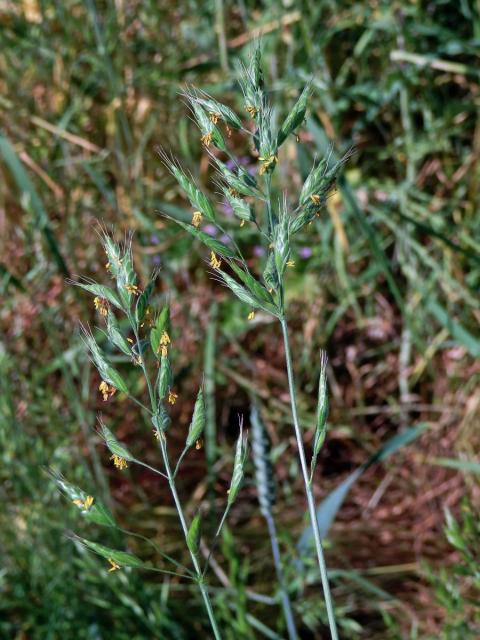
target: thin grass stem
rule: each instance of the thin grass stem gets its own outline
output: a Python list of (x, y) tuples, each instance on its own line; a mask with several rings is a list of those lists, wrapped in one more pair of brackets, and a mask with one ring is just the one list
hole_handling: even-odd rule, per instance
[[(163, 432), (158, 431), (159, 435), (160, 447), (166, 474), (169, 484), (170, 489), (175, 505), (185, 539), (187, 542), (188, 528), (180, 499), (177, 492), (175, 484), (175, 478), (171, 468), (166, 445), (166, 440)], [(204, 580), (204, 577), (197, 557), (189, 548), (189, 551), (196, 574), (196, 580), (203, 599), (215, 640), (222, 640)], [(141, 354), (140, 363), (147, 385), (152, 409), (155, 413), (155, 397), (154, 392), (148, 371), (145, 364), (143, 354)], [(129, 314), (129, 320), (135, 335), (137, 346), (140, 342), (137, 326), (131, 314)]]
[(288, 328), (285, 316), (280, 319), (283, 335), (291, 408), (293, 422), (304, 483), (312, 529), (313, 530), (315, 546), (320, 572), (328, 618), (330, 633), (332, 640), (338, 640), (338, 636), (325, 559), (321, 539), (312, 487), (309, 477), (301, 430), (298, 417), (296, 401), (296, 393), (291, 351), (288, 332)]

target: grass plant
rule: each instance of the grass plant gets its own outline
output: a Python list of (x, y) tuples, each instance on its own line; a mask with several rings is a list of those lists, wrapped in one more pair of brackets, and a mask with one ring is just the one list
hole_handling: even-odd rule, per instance
[[(258, 45), (252, 53), (250, 63), (240, 69), (240, 83), (244, 97), (244, 106), (251, 122), (245, 126), (234, 111), (205, 93), (191, 89), (184, 93), (201, 133), (201, 140), (217, 172), (218, 186), (224, 196), (224, 203), (238, 220), (240, 229), (247, 224), (253, 226), (258, 234), (258, 243), (264, 245), (266, 256), (261, 279), (252, 273), (240, 247), (242, 231), (226, 233), (212, 203), (189, 176), (166, 154), (162, 155), (164, 162), (187, 196), (193, 209), (191, 224), (176, 220), (180, 226), (202, 242), (210, 251), (209, 264), (216, 279), (232, 291), (247, 306), (246, 320), (252, 320), (259, 309), (277, 318), (282, 330), (292, 418), (317, 558), (322, 584), (332, 640), (338, 637), (333, 605), (317, 516), (312, 484), (318, 454), (325, 439), (328, 405), (326, 386), (326, 359), (322, 356), (314, 449), (310, 465), (307, 461), (297, 407), (297, 396), (286, 308), (287, 270), (295, 265), (292, 255), (294, 236), (321, 214), (349, 153), (333, 162), (331, 152), (314, 164), (303, 185), (295, 205), (288, 201), (286, 192), (277, 202), (272, 189), (272, 180), (278, 161), (279, 150), (283, 143), (299, 129), (305, 118), (311, 87), (307, 84), (280, 126), (276, 126), (274, 110), (270, 102), (261, 64), (261, 53)], [(226, 141), (234, 129), (247, 136), (258, 160), (258, 177), (249, 173), (228, 149)], [(201, 229), (203, 221), (216, 226), (226, 236), (226, 244), (211, 237)]]

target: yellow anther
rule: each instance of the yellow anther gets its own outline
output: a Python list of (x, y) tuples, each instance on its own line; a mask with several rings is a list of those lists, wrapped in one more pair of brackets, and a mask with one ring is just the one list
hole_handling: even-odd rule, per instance
[(120, 456), (116, 454), (113, 454), (110, 459), (113, 460), (114, 465), (117, 469), (122, 470), (128, 468), (128, 465), (126, 460)]
[(195, 211), (193, 214), (191, 223), (192, 223), (193, 226), (197, 228), (199, 227), (202, 221), (203, 217), (200, 211)]
[(211, 255), (209, 264), (210, 264), (211, 267), (215, 269), (219, 269), (221, 266), (221, 261), (216, 255), (213, 251), (211, 251)]
[(201, 136), (201, 142), (207, 147), (209, 147), (212, 141), (212, 131)]
[(108, 557), (108, 562), (109, 562), (111, 566), (110, 567), (108, 570), (108, 572), (113, 572), (120, 569), (121, 567), (120, 565), (116, 563), (113, 559), (109, 558)]

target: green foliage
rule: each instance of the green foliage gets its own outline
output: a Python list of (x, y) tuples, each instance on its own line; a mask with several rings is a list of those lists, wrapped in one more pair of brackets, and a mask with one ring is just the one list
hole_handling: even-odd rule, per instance
[[(79, 319), (102, 324), (85, 305), (86, 297), (63, 286), (65, 275), (83, 273), (107, 283), (109, 292), (89, 290), (110, 304), (105, 331), (92, 330), (103, 358), (138, 399), (145, 388), (130, 361), (144, 354), (148, 338), (160, 362), (160, 333), (146, 329), (139, 344), (118, 312), (124, 306), (135, 312), (139, 297), (114, 287), (103, 274), (104, 264), (93, 230), (95, 217), (123, 232), (135, 228), (137, 286), (141, 287), (161, 259), (162, 281), (190, 315), (178, 330), (187, 355), (178, 354), (175, 379), (188, 387), (202, 349), (191, 349), (204, 332), (211, 289), (202, 264), (172, 225), (165, 226), (153, 213), (161, 210), (188, 223), (192, 206), (207, 218), (220, 196), (207, 187), (201, 206), (187, 196), (185, 210), (179, 185), (155, 159), (156, 143), (179, 152), (185, 176), (199, 193), (210, 173), (204, 161), (193, 178), (201, 144), (195, 124), (180, 116), (179, 86), (191, 81), (205, 89), (193, 94), (206, 115), (218, 111), (217, 131), (247, 168), (210, 146), (222, 185), (236, 190), (245, 214), (249, 208), (261, 224), (265, 200), (257, 161), (258, 129), (266, 103), (275, 102), (273, 142), (306, 83), (312, 84), (306, 119), (282, 144), (272, 179), (274, 214), (281, 187), (287, 189), (294, 267), (288, 270), (300, 412), (307, 442), (314, 446), (317, 352), (327, 344), (332, 357), (331, 442), (319, 452), (322, 496), (344, 482), (347, 462), (357, 464), (416, 415), (452, 430), (465, 423), (453, 450), (439, 452), (429, 439), (419, 458), (456, 472), (469, 471), (468, 482), (476, 482), (476, 443), (469, 428), (465, 397), (474, 396), (478, 378), (472, 363), (478, 352), (478, 157), (477, 113), (479, 13), (474, 3), (250, 3), (189, 3), (179, 7), (174, 19), (166, 3), (140, 2), (131, 21), (132, 3), (8, 2), (2, 24), (0, 173), (2, 182), (1, 342), (0, 411), (1, 485), (0, 545), (2, 549), (0, 636), (33, 638), (179, 638), (209, 634), (198, 598), (189, 586), (169, 586), (145, 572), (115, 573), (111, 581), (92, 554), (62, 537), (66, 528), (119, 549), (132, 544), (106, 526), (94, 532), (84, 510), (56, 495), (40, 467), (60, 468), (76, 487), (91, 488), (97, 504), (105, 504), (119, 522), (162, 534), (161, 542), (178, 549), (178, 527), (161, 530), (146, 513), (144, 484), (124, 486), (134, 466), (107, 491), (108, 457), (93, 432), (98, 399), (107, 425), (134, 451), (144, 451), (152, 463), (151, 420), (178, 439), (191, 413), (158, 405), (138, 421), (135, 439), (125, 391), (104, 403), (91, 391), (99, 384), (75, 331)], [(303, 502), (289, 484), (299, 469), (283, 449), (289, 425), (276, 362), (277, 336), (269, 317), (247, 323), (242, 301), (228, 299), (220, 293), (214, 380), (218, 391), (212, 487), (224, 480), (226, 417), (251, 387), (263, 396), (267, 429), (274, 435), (273, 459), (280, 472), (278, 514), (282, 551), (295, 553), (290, 524), (302, 516)], [(269, 637), (251, 623), (252, 612), (282, 636), (284, 629), (275, 608), (248, 600), (247, 589), (272, 586), (262, 582), (268, 549), (242, 500), (230, 547), (252, 550), (248, 564), (238, 552), (229, 578), (240, 591), (238, 623), (243, 633)], [(254, 223), (247, 219), (239, 240), (237, 218), (223, 217), (218, 206), (217, 221), (241, 245), (252, 279), (260, 275), (277, 303), (279, 282), (272, 250), (261, 258)], [(387, 637), (381, 620), (371, 618), (376, 599), (336, 583), (338, 615), (362, 621), (363, 631), (342, 629), (342, 637)], [(296, 615), (313, 634), (324, 634), (325, 613), (311, 584), (296, 603)], [(239, 56), (248, 61), (240, 99), (217, 62), (223, 36), (230, 68)], [(351, 562), (350, 524), (333, 535), (332, 561)], [(389, 576), (390, 591), (414, 594), (414, 573)], [(250, 59), (243, 46), (259, 27), (264, 31), (262, 72), (259, 46)], [(253, 283), (243, 280), (246, 264), (222, 265), (251, 296)], [(353, 486), (352, 504), (364, 503), (372, 474)], [(232, 591), (221, 586), (217, 597), (224, 603), (226, 625), (232, 619)], [(254, 350), (261, 381), (254, 385), (244, 348)], [(193, 492), (202, 466), (194, 464), (184, 484)], [(372, 571), (386, 556), (363, 550)], [(344, 369), (345, 330), (355, 358)], [(400, 462), (413, 472), (419, 462), (413, 454)], [(353, 145), (357, 151), (344, 167), (342, 154)], [(150, 558), (148, 549), (134, 545), (135, 554)], [(327, 175), (340, 162), (340, 181)], [(388, 464), (395, 479), (399, 465), (392, 457)], [(365, 419), (369, 401), (380, 411)], [(407, 352), (406, 363), (398, 367), (399, 350)], [(421, 615), (417, 637), (427, 636)], [(209, 494), (208, 520), (216, 505)], [(219, 229), (215, 238), (231, 247)], [(225, 124), (237, 129), (229, 139)], [(375, 522), (375, 510), (362, 527)], [(433, 441), (445, 441), (443, 430)]]
[(444, 620), (440, 638), (447, 640), (472, 640), (478, 636), (480, 625), (480, 574), (478, 560), (480, 549), (480, 523), (478, 514), (467, 501), (463, 501), (460, 521), (455, 518), (450, 511), (446, 510), (445, 535), (451, 546), (459, 552), (459, 558), (452, 564), (442, 568), (437, 572), (432, 569), (427, 569), (427, 574), (434, 589), (437, 601), (442, 609)]

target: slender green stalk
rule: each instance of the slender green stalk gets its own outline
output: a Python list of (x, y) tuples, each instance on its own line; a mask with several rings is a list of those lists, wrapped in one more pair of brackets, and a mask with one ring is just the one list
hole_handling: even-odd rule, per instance
[(291, 352), (288, 333), (288, 328), (285, 316), (280, 319), (283, 336), (290, 397), (291, 409), (293, 422), (304, 483), (312, 529), (313, 530), (315, 546), (321, 577), (331, 636), (332, 640), (338, 640), (335, 618), (327, 571), (318, 523), (315, 504), (312, 487), (309, 477), (301, 430), (298, 417), (296, 401), (296, 393)]
[(264, 515), (266, 519), (270, 537), (272, 550), (272, 554), (278, 582), (281, 601), (290, 640), (297, 640), (298, 637), (294, 620), (293, 612), (289, 595), (286, 587), (281, 563), (281, 559), (275, 523), (273, 516), (269, 513)]
[[(188, 528), (182, 506), (175, 485), (175, 476), (171, 469), (166, 444), (166, 440), (163, 432), (159, 432), (160, 447), (165, 470), (169, 485), (185, 539), (187, 542)], [(215, 639), (216, 640), (221, 640), (221, 635), (216, 620), (205, 583), (203, 574), (198, 559), (194, 553), (189, 549), (190, 554), (197, 578), (197, 583), (199, 587), (209, 619)], [(155, 413), (155, 396), (149, 374), (142, 355), (140, 359), (140, 364), (147, 384), (152, 410)], [(136, 325), (130, 314), (129, 319), (134, 333), (137, 344), (140, 344), (139, 336)]]
[[(160, 446), (172, 496), (175, 504), (181, 525), (185, 539), (187, 541), (188, 529), (180, 500), (177, 493), (174, 479), (169, 462), (164, 435), (160, 433)], [(197, 582), (202, 595), (214, 636), (216, 640), (221, 640), (221, 635), (215, 617), (203, 576), (202, 571), (197, 556), (190, 551), (190, 555), (197, 575)]]

